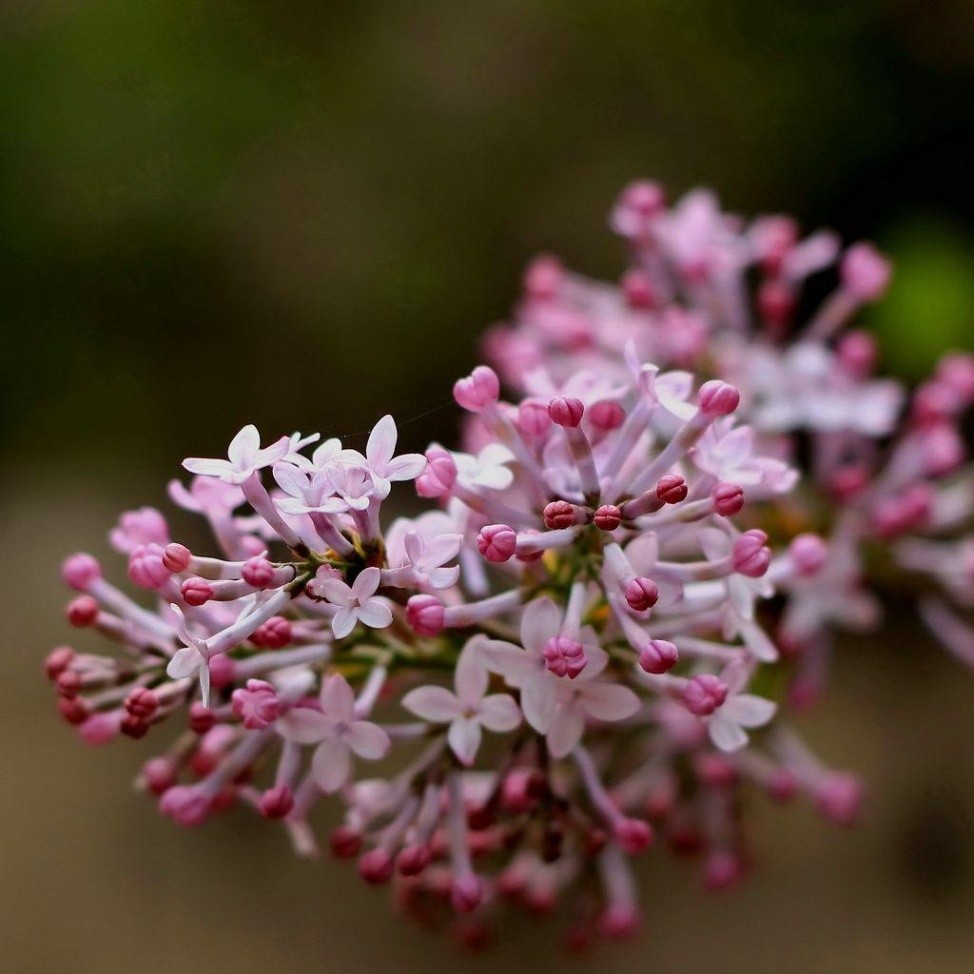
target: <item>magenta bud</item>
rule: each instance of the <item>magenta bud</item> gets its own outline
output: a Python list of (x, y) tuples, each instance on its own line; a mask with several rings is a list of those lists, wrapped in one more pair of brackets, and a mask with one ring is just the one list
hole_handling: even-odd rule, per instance
[(164, 550), (163, 557), (163, 563), (168, 570), (172, 573), (180, 573), (184, 571), (188, 568), (192, 558), (192, 554), (186, 546), (175, 542), (167, 545)]
[(715, 676), (710, 674), (702, 674), (690, 678), (682, 692), (682, 697), (684, 704), (690, 712), (698, 716), (708, 716), (724, 703), (730, 689)]
[(770, 774), (766, 784), (767, 793), (772, 800), (779, 803), (786, 803), (794, 799), (798, 792), (799, 786), (796, 778), (791, 772), (783, 768), (777, 768)]
[(494, 370), (482, 365), (475, 368), (469, 376), (460, 379), (455, 383), (453, 392), (455, 400), (461, 407), (471, 412), (477, 413), (498, 401), (500, 392), (499, 380)]
[(75, 697), (80, 693), (82, 686), (82, 679), (80, 674), (70, 669), (65, 669), (56, 677), (55, 682), (56, 689), (59, 695), (65, 698), (70, 699)]
[(244, 582), (257, 589), (262, 589), (270, 585), (274, 579), (274, 566), (265, 558), (261, 556), (256, 556), (247, 560), (242, 567), (241, 576)]
[(637, 934), (640, 926), (640, 914), (634, 905), (626, 903), (617, 903), (609, 906), (600, 916), (598, 922), (599, 930), (604, 937), (615, 940), (628, 940)]
[(645, 672), (658, 675), (669, 671), (678, 661), (678, 653), (677, 648), (670, 640), (654, 639), (646, 643), (640, 651), (638, 661), (640, 666)]
[(211, 801), (200, 789), (184, 785), (176, 785), (166, 790), (160, 799), (159, 806), (161, 812), (181, 825), (189, 827), (202, 824), (212, 811)]
[(885, 293), (891, 277), (891, 262), (871, 244), (866, 242), (851, 245), (843, 256), (840, 269), (841, 282), (845, 290), (857, 300), (863, 302), (875, 301)]
[(470, 913), (479, 906), (483, 898), (483, 884), (479, 877), (473, 874), (467, 874), (455, 878), (451, 886), (450, 894), (451, 904), (456, 912), (463, 914)]
[(922, 443), (925, 470), (930, 477), (939, 478), (951, 473), (964, 463), (966, 452), (963, 440), (954, 426), (944, 422), (931, 425), (925, 432)]
[(337, 827), (331, 832), (329, 842), (332, 855), (340, 859), (350, 859), (355, 857), (361, 849), (362, 843), (362, 834), (351, 826), (343, 825)]
[(826, 563), (828, 556), (828, 548), (826, 542), (816, 534), (806, 533), (798, 536), (793, 540), (789, 548), (789, 556), (798, 574), (807, 577), (817, 574)]
[(93, 597), (86, 595), (81, 595), (69, 602), (66, 611), (67, 618), (72, 627), (83, 628), (91, 625), (96, 621), (99, 611), (99, 603)]
[(70, 556), (63, 562), (61, 571), (64, 582), (70, 587), (80, 592), (85, 592), (96, 581), (102, 577), (102, 572), (98, 561), (92, 556), (86, 553), (77, 553)]
[(643, 852), (651, 845), (653, 837), (653, 830), (648, 823), (640, 819), (621, 817), (613, 823), (613, 834), (616, 841), (625, 852), (631, 855)]
[(721, 416), (733, 413), (738, 407), (740, 400), (740, 393), (735, 387), (720, 380), (711, 380), (704, 383), (701, 387), (698, 394), (698, 404), (702, 413), (707, 416)]
[(625, 411), (619, 403), (609, 400), (602, 400), (592, 405), (588, 411), (589, 420), (593, 429), (601, 433), (608, 433), (621, 427), (625, 419)]
[(484, 558), (493, 563), (503, 563), (512, 558), (516, 550), (517, 536), (515, 531), (506, 524), (492, 524), (484, 527), (480, 532), (477, 539), (478, 549)]
[(202, 736), (214, 727), (216, 723), (216, 716), (210, 708), (206, 707), (199, 701), (194, 701), (189, 708), (188, 721), (191, 730), (195, 733)]
[(180, 589), (182, 597), (187, 604), (193, 606), (202, 606), (212, 599), (215, 591), (212, 585), (205, 579), (198, 577), (192, 577), (183, 581)]
[(624, 593), (627, 604), (633, 611), (640, 612), (650, 609), (657, 603), (659, 594), (657, 585), (653, 580), (645, 577), (636, 577), (629, 580), (624, 587)]
[(175, 784), (177, 780), (176, 768), (171, 760), (165, 757), (154, 757), (147, 761), (141, 770), (141, 779), (148, 791), (157, 796), (161, 795)]
[(602, 531), (611, 532), (617, 529), (620, 525), (622, 521), (622, 514), (618, 506), (611, 505), (603, 505), (596, 510), (593, 520), (595, 525)]
[(944, 385), (951, 390), (961, 404), (968, 405), (974, 398), (974, 354), (959, 352), (951, 352), (944, 356), (938, 364), (936, 372), (937, 379)]
[(583, 644), (577, 640), (565, 635), (557, 635), (548, 639), (542, 650), (546, 668), (557, 676), (573, 679), (584, 669), (587, 663), (587, 656)]
[(423, 843), (404, 847), (399, 853), (396, 860), (396, 866), (400, 874), (404, 876), (416, 876), (423, 872), (432, 860), (432, 855), (428, 846)]
[(724, 755), (710, 752), (703, 752), (697, 756), (695, 763), (695, 769), (697, 776), (704, 785), (714, 788), (728, 788), (734, 785), (738, 778), (737, 770), (733, 763)]
[(548, 412), (551, 419), (557, 425), (568, 428), (574, 428), (580, 425), (584, 412), (584, 405), (578, 398), (561, 396), (551, 400), (548, 405)]
[(44, 666), (46, 675), (49, 680), (55, 680), (62, 672), (66, 670), (75, 657), (75, 653), (73, 649), (67, 646), (61, 646), (53, 649), (48, 655), (45, 660)]
[(741, 510), (744, 504), (744, 492), (741, 486), (725, 482), (721, 482), (715, 485), (711, 494), (715, 512), (723, 516), (733, 516)]
[(685, 500), (688, 494), (688, 488), (686, 482), (682, 476), (671, 474), (667, 474), (660, 478), (655, 489), (657, 499), (665, 504), (676, 504)]
[(292, 637), (292, 626), (289, 620), (280, 616), (274, 616), (266, 621), (251, 635), (250, 640), (254, 645), (264, 648), (273, 650), (280, 649), (290, 644)]
[(368, 851), (361, 856), (358, 863), (358, 870), (361, 877), (368, 883), (372, 885), (382, 885), (388, 882), (392, 878), (394, 862), (390, 853), (381, 847), (376, 847)]
[(261, 796), (259, 802), (259, 808), (262, 815), (269, 819), (280, 819), (286, 817), (294, 807), (294, 796), (292, 791), (286, 784), (280, 784), (267, 789)]
[(734, 570), (748, 577), (755, 578), (763, 576), (769, 567), (771, 559), (771, 552), (767, 545), (768, 536), (759, 529), (752, 529), (745, 532), (735, 541), (731, 557)]
[(716, 892), (733, 886), (740, 880), (743, 871), (740, 859), (734, 853), (727, 851), (718, 851), (713, 853), (708, 857), (704, 867), (704, 884), (707, 889)]
[(871, 334), (860, 330), (854, 330), (846, 333), (839, 341), (836, 348), (839, 361), (847, 371), (859, 378), (863, 378), (871, 374), (875, 368), (878, 356), (876, 340)]
[(170, 572), (165, 566), (163, 549), (156, 543), (136, 545), (130, 554), (128, 568), (128, 576), (133, 583), (140, 587), (150, 589), (158, 589), (163, 586), (170, 577)]
[(139, 687), (131, 691), (125, 699), (124, 705), (127, 712), (138, 719), (147, 720), (153, 716), (159, 707), (159, 699), (155, 692), (147, 688)]
[(757, 297), (757, 308), (762, 320), (773, 334), (779, 333), (787, 327), (793, 316), (797, 304), (793, 285), (779, 278), (764, 280), (759, 287)]
[(546, 527), (553, 530), (571, 527), (578, 523), (577, 514), (575, 506), (565, 500), (556, 500), (547, 504), (543, 511), (543, 517)]
[(119, 724), (119, 729), (122, 734), (132, 739), (140, 739), (146, 735), (149, 729), (148, 723), (141, 718), (128, 712), (121, 720)]
[(229, 685), (235, 679), (236, 665), (233, 659), (224, 653), (217, 653), (209, 658), (208, 665), (210, 673), (211, 685), (215, 690), (219, 690)]
[(653, 308), (657, 301), (657, 295), (650, 276), (640, 268), (632, 268), (624, 274), (620, 283), (622, 292), (628, 306), (635, 310), (645, 310)]
[(407, 622), (417, 635), (425, 637), (434, 637), (444, 628), (445, 608), (442, 602), (432, 595), (420, 594), (410, 597), (406, 607)]
[(247, 730), (263, 730), (270, 726), (281, 714), (281, 705), (274, 686), (265, 681), (250, 678), (245, 687), (234, 690), (231, 700), (233, 713), (241, 720)]
[(79, 726), (87, 720), (89, 716), (89, 711), (87, 706), (84, 701), (77, 697), (70, 698), (60, 697), (57, 704), (59, 712), (62, 718), (68, 723), (75, 726)]
[(533, 260), (529, 265), (524, 276), (523, 284), (526, 295), (535, 300), (548, 300), (555, 296), (564, 279), (564, 269), (561, 263), (556, 257), (549, 255), (541, 255)]
[(516, 425), (518, 429), (525, 438), (531, 440), (539, 440), (545, 437), (551, 426), (551, 420), (546, 402), (535, 399), (526, 399), (519, 404)]
[(455, 483), (457, 475), (456, 464), (451, 454), (441, 446), (433, 445), (426, 452), (427, 466), (416, 480), (416, 489), (418, 494), (425, 498), (434, 498), (443, 497), (451, 491)]
[(851, 826), (859, 815), (863, 798), (863, 787), (858, 778), (851, 774), (840, 772), (829, 772), (817, 786), (814, 792), (815, 807), (823, 817), (835, 824), (845, 827)]

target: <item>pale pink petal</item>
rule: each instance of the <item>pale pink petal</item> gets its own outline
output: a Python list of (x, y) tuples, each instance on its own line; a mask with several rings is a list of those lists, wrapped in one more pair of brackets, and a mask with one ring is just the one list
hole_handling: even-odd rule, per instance
[(621, 720), (633, 715), (639, 709), (640, 703), (639, 697), (628, 687), (606, 682), (599, 682), (584, 689), (580, 696), (580, 703), (588, 715), (595, 719), (609, 722)]
[(584, 716), (580, 708), (572, 702), (565, 702), (556, 708), (552, 716), (546, 738), (549, 751), (552, 757), (559, 759), (565, 757), (578, 744), (584, 732)]
[(358, 617), (362, 624), (374, 629), (382, 629), (388, 627), (393, 622), (393, 614), (388, 604), (382, 598), (370, 598), (358, 611)]
[(481, 654), (480, 645), (482, 641), (475, 638), (467, 642), (459, 657), (456, 665), (454, 681), (458, 699), (464, 704), (468, 706), (475, 704), (482, 698), (487, 689), (489, 680), (486, 662)]
[(386, 475), (389, 480), (399, 481), (416, 479), (427, 467), (427, 458), (421, 454), (404, 454), (391, 460), (386, 469)]
[(367, 760), (377, 760), (386, 756), (391, 746), (391, 741), (387, 733), (377, 725), (368, 721), (353, 721), (344, 736), (345, 741), (355, 754)]
[(253, 461), (260, 446), (260, 438), (257, 428), (252, 424), (248, 424), (241, 429), (232, 440), (228, 448), (228, 459), (237, 467), (248, 465)]
[(403, 707), (422, 719), (435, 723), (447, 723), (453, 721), (461, 711), (461, 705), (455, 694), (443, 687), (429, 685), (417, 688), (406, 694), (402, 700)]
[(435, 568), (428, 572), (427, 577), (427, 583), (432, 589), (440, 590), (452, 587), (459, 580), (460, 569), (458, 565), (456, 566)]
[(366, 449), (366, 454), (371, 468), (381, 475), (385, 474), (386, 468), (394, 453), (398, 435), (395, 421), (391, 415), (387, 415), (381, 418), (370, 434)]
[(519, 687), (536, 674), (539, 666), (537, 659), (524, 650), (509, 643), (495, 640), (487, 640), (481, 643), (481, 651), (489, 669), (502, 675), (510, 686)]
[(739, 725), (725, 717), (721, 712), (717, 712), (710, 719), (708, 723), (708, 730), (712, 741), (721, 751), (730, 752), (738, 750), (746, 745), (748, 740), (747, 734)]
[(276, 721), (275, 726), (281, 735), (288, 740), (303, 744), (317, 743), (323, 739), (330, 726), (330, 721), (321, 712), (305, 707), (293, 707)]
[(478, 713), (480, 722), (485, 728), (494, 732), (502, 733), (512, 730), (521, 723), (521, 712), (513, 698), (506, 694), (493, 694), (484, 698), (480, 704)]
[(335, 638), (342, 639), (349, 635), (355, 627), (359, 615), (355, 609), (346, 606), (339, 609), (332, 620), (332, 630)]
[(369, 599), (374, 595), (378, 588), (381, 580), (381, 572), (379, 568), (371, 566), (362, 571), (356, 578), (351, 587), (352, 594), (362, 603)]
[(532, 728), (541, 733), (547, 733), (557, 701), (558, 678), (544, 670), (540, 671), (535, 670), (534, 675), (521, 686), (521, 706), (526, 720)]
[(348, 721), (352, 719), (354, 710), (354, 692), (345, 678), (340, 674), (332, 674), (323, 681), (319, 699), (322, 711), (330, 721)]
[(181, 465), (188, 471), (196, 475), (220, 477), (232, 473), (234, 469), (233, 465), (226, 460), (202, 458), (185, 458)]
[(448, 742), (451, 749), (460, 761), (465, 765), (472, 765), (481, 742), (482, 736), (482, 731), (478, 722), (467, 718), (459, 717), (451, 723), (448, 733)]
[(351, 589), (342, 579), (331, 577), (322, 579), (318, 583), (318, 588), (321, 594), (330, 602), (337, 605), (347, 605), (351, 603), (354, 597)]
[(441, 534), (426, 542), (425, 551), (425, 557), (428, 564), (439, 566), (444, 564), (454, 558), (459, 552), (463, 538), (462, 534), (452, 533)]
[(349, 778), (351, 770), (351, 752), (345, 742), (339, 739), (332, 738), (323, 740), (314, 753), (311, 764), (311, 770), (314, 781), (323, 792), (330, 793), (335, 792), (343, 786)]
[(533, 601), (525, 608), (523, 613), (520, 632), (523, 646), (530, 652), (537, 655), (541, 653), (547, 640), (559, 632), (562, 621), (562, 612), (555, 603), (546, 597), (542, 597)]
[(728, 719), (744, 727), (753, 728), (761, 727), (769, 722), (774, 716), (777, 706), (774, 702), (753, 694), (742, 694), (730, 697), (719, 711)]
[(173, 679), (184, 679), (195, 675), (199, 669), (202, 659), (198, 650), (193, 647), (184, 647), (176, 651), (169, 661), (166, 671), (169, 677)]

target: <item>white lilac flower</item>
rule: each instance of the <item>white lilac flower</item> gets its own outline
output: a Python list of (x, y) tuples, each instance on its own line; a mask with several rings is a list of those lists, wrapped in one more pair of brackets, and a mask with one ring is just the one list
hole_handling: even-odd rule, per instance
[(231, 442), (228, 448), (228, 459), (187, 458), (183, 462), (184, 468), (194, 474), (216, 477), (229, 484), (241, 485), (257, 471), (272, 465), (286, 455), (291, 449), (291, 438), (283, 437), (270, 446), (262, 449), (260, 445), (260, 438), (257, 428), (252, 424), (243, 427)]

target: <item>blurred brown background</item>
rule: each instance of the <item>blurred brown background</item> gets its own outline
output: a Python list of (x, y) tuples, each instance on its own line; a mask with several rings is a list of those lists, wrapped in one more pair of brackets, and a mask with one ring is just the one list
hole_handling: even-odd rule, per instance
[[(603, 224), (612, 197), (629, 178), (655, 175), (677, 192), (711, 182), (735, 210), (792, 210), (806, 223), (877, 238), (898, 262), (895, 288), (870, 320), (887, 341), (886, 366), (911, 379), (946, 345), (970, 345), (974, 309), (974, 6), (965, 0), (740, 0), (415, 1), (363, 0), (6, 0), (0, 8), (0, 448), (0, 531), (6, 640), (0, 708), (8, 765), (0, 800), (0, 969), (21, 972), (275, 972), (492, 969), (550, 962), (555, 926), (517, 920), (489, 956), (468, 959), (388, 915), (383, 895), (363, 887), (348, 866), (294, 861), (280, 832), (237, 813), (192, 833), (175, 829), (126, 786), (148, 749), (123, 741), (107, 751), (84, 750), (56, 718), (38, 668), (46, 648), (67, 637), (56, 567), (63, 553), (82, 547), (105, 554), (104, 534), (121, 508), (165, 503), (163, 486), (185, 454), (213, 454), (247, 420), (274, 434), (302, 427), (355, 437), (387, 409), (401, 417), (407, 449), (452, 435), (449, 382), (474, 362), (477, 335), (515, 299), (521, 267), (538, 250), (555, 250), (581, 271), (616, 275), (622, 252)], [(894, 616), (882, 637), (846, 644), (827, 705), (803, 725), (820, 751), (871, 780), (869, 815), (860, 831), (837, 835), (802, 809), (755, 808), (753, 836), (760, 867), (746, 888), (719, 898), (697, 892), (691, 870), (655, 855), (645, 863), (649, 916), (643, 940), (581, 962), (608, 971), (968, 972), (974, 965), (974, 678), (940, 653), (907, 617)]]

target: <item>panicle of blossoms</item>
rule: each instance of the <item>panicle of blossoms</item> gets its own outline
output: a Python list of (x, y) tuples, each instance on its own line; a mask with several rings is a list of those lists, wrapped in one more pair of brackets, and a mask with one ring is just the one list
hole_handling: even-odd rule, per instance
[[(192, 827), (237, 805), (281, 822), (299, 854), (319, 854), (311, 813), (330, 795), (344, 804), (344, 821), (327, 839), (334, 856), (355, 859), (362, 878), (373, 884), (395, 883), (398, 906), (418, 919), (450, 919), (463, 942), (480, 942), (504, 903), (543, 914), (563, 903), (572, 911), (569, 941), (577, 948), (596, 935), (627, 937), (639, 927), (643, 904), (629, 860), (660, 838), (676, 852), (699, 851), (703, 881), (712, 889), (734, 884), (750, 859), (739, 817), (744, 786), (755, 785), (780, 802), (805, 793), (826, 818), (844, 825), (855, 817), (861, 793), (856, 778), (827, 769), (779, 720), (767, 668), (780, 660), (769, 599), (777, 592), (816, 606), (848, 581), (835, 573), (843, 554), (810, 532), (779, 546), (758, 523), (763, 510), (795, 490), (798, 472), (737, 419), (743, 395), (732, 383), (648, 364), (633, 338), (623, 348), (621, 369), (547, 375), (524, 397), (507, 402), (495, 371), (482, 365), (456, 383), (453, 396), (470, 417), (466, 452), (433, 445), (423, 454), (397, 454), (397, 425), (388, 415), (377, 423), (362, 454), (332, 438), (285, 436), (265, 446), (253, 425), (234, 436), (225, 458), (184, 460), (192, 480), (169, 484), (172, 501), (208, 521), (217, 546), (206, 554), (172, 539), (164, 516), (150, 507), (126, 513), (109, 535), (142, 599), (111, 583), (93, 555), (73, 554), (63, 565), (63, 579), (77, 593), (66, 609), (72, 627), (94, 629), (114, 647), (108, 655), (57, 647), (45, 664), (63, 716), (90, 743), (176, 732), (141, 772), (139, 783), (174, 822)], [(393, 484), (410, 481), (431, 509), (413, 518), (384, 516)]]
[[(962, 617), (974, 602), (974, 476), (961, 427), (974, 399), (974, 356), (949, 352), (910, 396), (899, 382), (875, 374), (880, 352), (870, 333), (848, 328), (859, 308), (882, 297), (892, 276), (889, 261), (868, 242), (843, 249), (835, 234), (824, 230), (803, 237), (796, 221), (780, 214), (746, 220), (724, 213), (710, 190), (693, 190), (671, 206), (659, 184), (646, 181), (627, 186), (613, 207), (609, 225), (626, 243), (630, 262), (617, 283), (596, 282), (567, 271), (555, 257), (541, 256), (527, 268), (523, 297), (511, 322), (487, 334), (484, 350), (507, 384), (530, 397), (546, 395), (584, 368), (610, 382), (627, 372), (627, 347), (663, 368), (689, 369), (732, 383), (740, 391), (742, 427), (713, 443), (709, 432), (700, 445), (724, 478), (747, 488), (755, 474), (747, 467), (751, 450), (804, 468), (797, 491), (767, 498), (762, 524), (773, 525), (802, 564), (827, 566), (779, 586), (787, 601), (777, 623), (776, 641), (797, 662), (792, 673), (791, 701), (808, 704), (821, 694), (835, 625), (856, 630), (877, 626), (881, 615), (877, 592), (904, 583), (928, 593), (919, 601), (922, 617), (950, 649), (974, 666), (974, 630)], [(811, 276), (835, 282), (826, 299), (805, 318), (805, 284)], [(797, 537), (809, 529), (829, 539), (828, 546)]]

